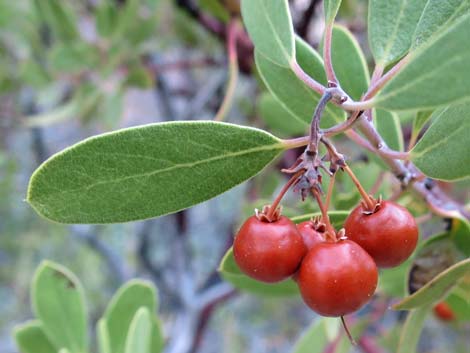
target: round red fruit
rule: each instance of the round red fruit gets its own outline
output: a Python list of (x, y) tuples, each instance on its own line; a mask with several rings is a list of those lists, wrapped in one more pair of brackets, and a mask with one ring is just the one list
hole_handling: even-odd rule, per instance
[(313, 246), (314, 246), (325, 241), (324, 229), (317, 229), (315, 222), (310, 220), (301, 223), (297, 225), (297, 229), (298, 229), (302, 237), (303, 241), (309, 251)]
[(380, 205), (377, 210), (373, 213), (368, 214), (361, 205), (355, 208), (348, 217), (345, 222), (345, 229), (347, 237), (361, 246), (372, 256), (378, 267), (387, 268), (397, 266), (406, 260), (412, 253), (416, 247), (419, 233), (418, 227), (413, 217), (407, 209), (393, 202), (387, 201), (381, 201)]
[(235, 238), (233, 249), (234, 258), (241, 270), (247, 275), (259, 281), (270, 283), (281, 281), (289, 277), (295, 273), (307, 251), (301, 236), (293, 222), (286, 217), (280, 216), (278, 220), (271, 222), (259, 220), (256, 216), (252, 216), (243, 224)]
[(449, 305), (445, 302), (441, 302), (437, 304), (436, 304), (433, 309), (434, 313), (437, 317), (443, 321), (452, 321), (455, 319), (455, 315), (453, 311)]
[(318, 244), (310, 250), (302, 262), (297, 279), (301, 294), (306, 304), (313, 310), (322, 316), (337, 317), (351, 313), (359, 309), (370, 300), (376, 289), (378, 278), (378, 270), (372, 258), (357, 244), (349, 240), (342, 240), (335, 243), (331, 242), (326, 242)]

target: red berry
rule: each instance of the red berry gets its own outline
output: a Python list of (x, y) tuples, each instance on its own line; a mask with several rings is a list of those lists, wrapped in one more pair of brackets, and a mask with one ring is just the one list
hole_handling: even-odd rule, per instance
[(298, 229), (302, 237), (303, 241), (307, 248), (309, 250), (317, 244), (325, 241), (324, 230), (320, 229), (317, 229), (315, 222), (310, 220), (301, 223), (297, 225), (297, 229)]
[(436, 305), (435, 305), (433, 310), (435, 315), (440, 319), (444, 321), (452, 321), (456, 318), (455, 317), (454, 313), (450, 306), (445, 302), (441, 302)]
[(242, 271), (249, 276), (260, 281), (269, 283), (281, 281), (294, 274), (307, 251), (301, 236), (293, 222), (286, 217), (280, 216), (278, 220), (271, 222), (259, 220), (256, 216), (252, 216), (243, 224), (235, 238), (233, 249), (234, 259)]
[(361, 204), (353, 210), (346, 220), (344, 225), (347, 237), (358, 244), (370, 254), (378, 266), (383, 268), (394, 267), (405, 261), (412, 253), (417, 245), (418, 237), (418, 227), (413, 217), (407, 209), (395, 203), (388, 201), (381, 201), (379, 208), (374, 213), (370, 214), (364, 213), (364, 209)]
[(306, 304), (313, 310), (321, 315), (335, 317), (351, 313), (359, 309), (370, 300), (376, 288), (378, 279), (378, 270), (372, 258), (357, 244), (349, 240), (343, 240), (335, 243), (327, 242), (318, 244), (310, 250), (302, 262), (299, 272), (297, 281), (302, 296)]

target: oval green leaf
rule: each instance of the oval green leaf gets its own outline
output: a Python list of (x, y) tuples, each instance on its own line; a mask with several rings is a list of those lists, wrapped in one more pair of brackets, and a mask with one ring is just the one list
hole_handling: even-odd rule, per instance
[(395, 61), (404, 55), (409, 50), (416, 27), (426, 4), (428, 0), (415, 0), (411, 1), (405, 0), (390, 0), (386, 1), (380, 0), (369, 0), (368, 34), (370, 47), (377, 65), (385, 66)]
[(44, 332), (43, 326), (40, 321), (34, 320), (36, 321), (30, 321), (14, 328), (14, 336), (15, 340), (20, 352), (25, 353), (56, 353), (57, 349), (51, 342)]
[(424, 323), (426, 317), (430, 311), (430, 307), (427, 306), (414, 310), (409, 313), (407, 317), (400, 336), (397, 353), (415, 353), (419, 339)]
[[(349, 215), (350, 211), (329, 211), (328, 213), (330, 220), (331, 224), (337, 229), (343, 228), (342, 227), (344, 223), (344, 222)], [(293, 222), (298, 223), (299, 223), (312, 219), (312, 218), (321, 216), (321, 213), (317, 212), (313, 213), (298, 216), (294, 217), (291, 218)]]
[(112, 353), (111, 347), (111, 343), (109, 335), (108, 328), (107, 320), (103, 318), (102, 318), (97, 322), (96, 329), (96, 333), (99, 351), (101, 353)]
[[(263, 80), (269, 90), (273, 95), (298, 122), (300, 124), (310, 124), (314, 110), (320, 98), (319, 94), (311, 89), (300, 80), (290, 68), (283, 67), (272, 62), (260, 53), (256, 51), (255, 56), (256, 65)], [(322, 60), (318, 53), (300, 38), (296, 38), (296, 58), (298, 63), (304, 71), (320, 83), (326, 84), (326, 78)], [(345, 117), (344, 112), (338, 108), (328, 104), (322, 119), (322, 127), (330, 126), (335, 123), (343, 121)]]
[(124, 353), (126, 345), (126, 334), (130, 329), (131, 323), (139, 308), (145, 308), (152, 313), (156, 312), (157, 308), (157, 293), (155, 287), (149, 282), (141, 280), (132, 280), (123, 285), (116, 293), (109, 304), (103, 317), (106, 323), (108, 335), (110, 338), (110, 350), (114, 353)]
[[(323, 318), (314, 321), (310, 326), (302, 335), (295, 345), (293, 349), (293, 353), (322, 353), (331, 340), (329, 338), (327, 332), (327, 321), (332, 319), (327, 318)], [(335, 320), (336, 321), (339, 325), (339, 320)]]
[(432, 38), (427, 43), (411, 53), (408, 62), (393, 79), (388, 82), (377, 96), (373, 100), (373, 105), (390, 110), (426, 110), (464, 100), (470, 98), (470, 71), (467, 66), (470, 61), (470, 46), (465, 44), (470, 36), (470, 15), (465, 15), (450, 27)]
[(420, 111), (416, 113), (416, 115), (413, 120), (412, 129), (412, 138), (416, 141), (421, 131), (431, 118), (433, 111), (431, 110), (428, 110), (424, 111)]
[(73, 273), (61, 265), (48, 261), (44, 261), (36, 271), (33, 281), (31, 293), (33, 308), (37, 318), (42, 322), (44, 331), (55, 347), (66, 348), (72, 353), (84, 353), (87, 349), (87, 316), (85, 302), (82, 285)]
[(353, 34), (346, 28), (342, 26), (335, 25), (333, 29), (332, 38), (332, 45), (331, 52), (334, 69), (342, 88), (355, 100), (360, 100), (361, 96), (367, 91), (369, 84), (369, 72), (364, 54)]
[(409, 310), (429, 305), (439, 300), (452, 288), (456, 285), (458, 280), (462, 277), (470, 274), (470, 259), (466, 259), (452, 266), (438, 275), (417, 291), (392, 307), (396, 310)]
[(377, 130), (383, 138), (387, 144), (389, 148), (398, 151), (403, 151), (404, 147), (404, 143), (403, 134), (399, 117), (396, 113), (387, 111), (380, 109), (376, 109), (374, 122), (376, 126)]
[(324, 4), (325, 22), (329, 23), (333, 22), (337, 14), (340, 7), (342, 1), (340, 0), (324, 0)]
[(470, 0), (428, 0), (415, 31), (412, 42), (412, 49), (416, 48), (424, 43), (434, 35), (446, 29), (460, 17), (470, 12)]
[(272, 62), (283, 67), (289, 67), (291, 62), (295, 57), (294, 34), (292, 22), (287, 0), (278, 0), (274, 1), (268, 0), (242, 0), (241, 5), (242, 15), (244, 23), (257, 51), (261, 53)]
[(280, 140), (262, 130), (223, 123), (197, 121), (160, 123), (122, 130), (93, 137), (75, 145), (53, 156), (36, 170), (30, 181), (27, 199), (37, 212), (47, 218), (64, 223), (105, 223), (124, 222), (154, 217), (178, 211), (214, 197), (254, 176), (276, 157), (284, 148)]
[(305, 134), (308, 128), (308, 123), (304, 121), (300, 121), (287, 110), (285, 108), (272, 94), (265, 92), (260, 97), (257, 104), (257, 108), (260, 116), (266, 124), (268, 128), (279, 136), (284, 137)]
[(126, 339), (125, 347), (125, 353), (150, 353), (151, 331), (152, 324), (151, 319), (151, 314), (148, 308), (144, 307), (138, 309), (133, 318), (128, 331)]
[(433, 123), (421, 139), (411, 151), (411, 159), (420, 170), (426, 175), (432, 178), (451, 181), (466, 178), (470, 176), (470, 160), (468, 132), (470, 129), (470, 103), (455, 105), (434, 112), (431, 118)]
[(450, 235), (455, 244), (460, 252), (462, 252), (465, 256), (470, 257), (470, 222), (464, 218), (458, 219), (460, 218), (453, 218), (451, 226)]

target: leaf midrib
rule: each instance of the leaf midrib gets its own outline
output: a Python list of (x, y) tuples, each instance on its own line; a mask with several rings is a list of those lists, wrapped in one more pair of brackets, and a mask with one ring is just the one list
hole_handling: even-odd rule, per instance
[[(181, 163), (165, 168), (155, 170), (150, 172), (135, 174), (120, 178), (104, 180), (100, 181), (73, 189), (61, 190), (55, 193), (49, 193), (49, 196), (57, 194), (74, 192), (83, 190), (87, 191), (99, 185), (115, 183), (133, 179), (145, 178), (179, 169), (189, 168), (200, 165), (228, 158), (232, 158), (258, 152), (274, 150), (283, 150), (285, 146), (281, 143), (271, 144), (273, 145), (260, 146), (240, 151), (227, 153), (193, 162)], [(28, 195), (28, 201), (32, 201), (31, 195)]]
[(404, 9), (408, 3), (408, 0), (404, 0), (401, 4), (402, 4), (399, 15), (395, 24), (393, 32), (389, 39), (388, 43), (384, 50), (382, 57), (379, 61), (381, 64), (385, 64), (388, 60), (387, 59), (396, 40), (400, 22), (402, 18), (404, 13)]
[[(276, 29), (269, 16), (265, 15), (265, 17), (272, 32), (275, 40), (278, 43), (281, 50), (283, 52), (289, 64), (292, 59), (292, 58), (289, 54), (284, 47), (283, 43)], [(264, 0), (260, 2), (265, 14), (267, 14), (268, 13), (265, 5)], [(295, 58), (295, 54), (294, 52), (294, 56)], [(287, 66), (282, 66), (285, 67)]]

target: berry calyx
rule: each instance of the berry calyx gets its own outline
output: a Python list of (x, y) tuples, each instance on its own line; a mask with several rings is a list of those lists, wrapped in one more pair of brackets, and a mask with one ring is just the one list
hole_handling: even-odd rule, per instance
[(297, 281), (303, 299), (310, 308), (322, 316), (338, 317), (351, 313), (359, 309), (371, 299), (376, 289), (378, 278), (378, 270), (372, 258), (357, 244), (349, 240), (341, 240), (335, 243), (331, 242), (325, 242), (318, 244), (311, 249), (303, 260), (298, 275)]
[(297, 223), (297, 228), (302, 237), (304, 243), (308, 250), (312, 248), (317, 244), (327, 241), (325, 237), (326, 226), (318, 220), (309, 220), (298, 224)]
[(233, 248), (233, 252), (236, 263), (245, 274), (259, 281), (270, 283), (281, 281), (288, 278), (295, 273), (307, 251), (307, 249), (295, 224), (288, 218), (284, 216), (280, 216), (275, 220), (271, 222), (264, 221), (256, 216), (252, 216), (245, 221), (235, 238)]
[(453, 311), (449, 305), (445, 302), (440, 302), (434, 306), (433, 311), (436, 317), (443, 321), (452, 321), (455, 319), (455, 315)]
[(413, 217), (407, 209), (391, 201), (381, 201), (373, 213), (369, 213), (369, 210), (364, 208), (362, 204), (356, 207), (347, 218), (344, 225), (348, 238), (358, 244), (371, 255), (378, 267), (387, 268), (397, 266), (406, 260), (412, 253), (416, 247), (419, 233), (418, 227)]

